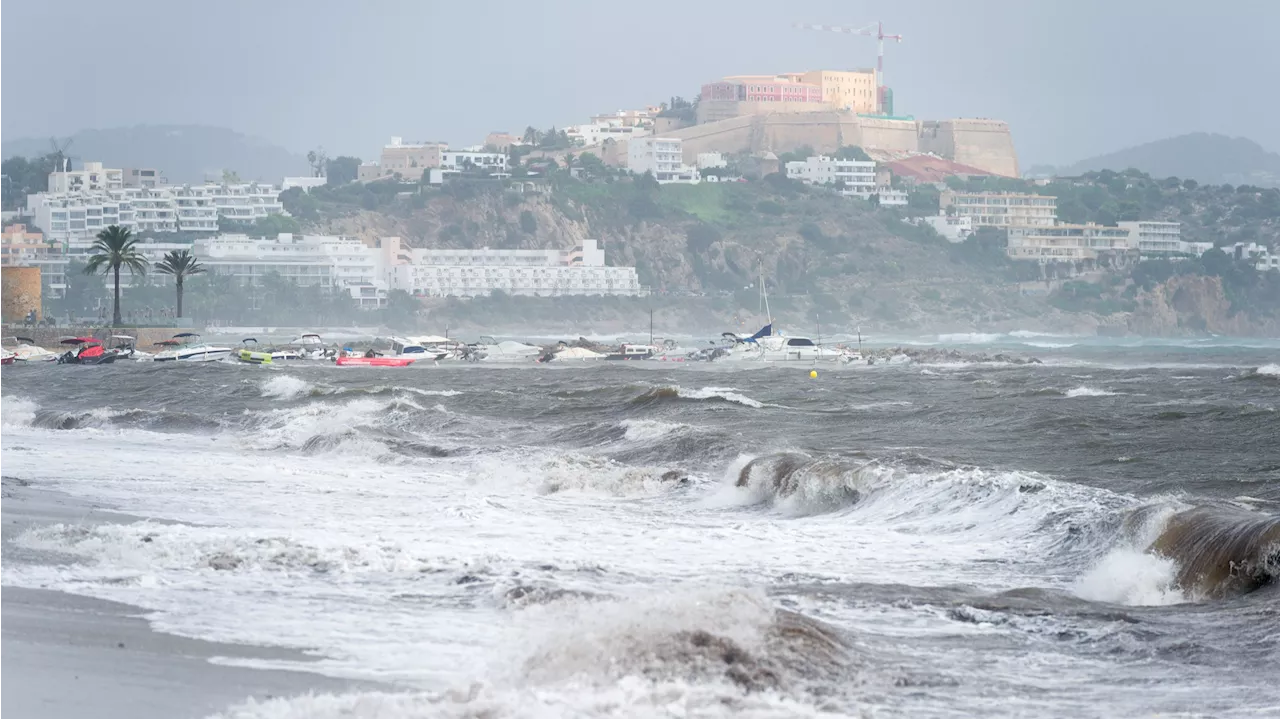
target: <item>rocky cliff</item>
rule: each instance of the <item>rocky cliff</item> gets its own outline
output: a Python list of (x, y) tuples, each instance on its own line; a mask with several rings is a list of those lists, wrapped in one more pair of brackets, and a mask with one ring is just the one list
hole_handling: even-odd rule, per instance
[(1231, 336), (1280, 336), (1280, 318), (1254, 315), (1235, 309), (1226, 295), (1221, 277), (1189, 275), (1174, 277), (1148, 291), (1140, 293), (1137, 300), (1137, 309), (1128, 315), (1126, 324), (1130, 333), (1146, 336), (1171, 336), (1194, 335), (1206, 333)]

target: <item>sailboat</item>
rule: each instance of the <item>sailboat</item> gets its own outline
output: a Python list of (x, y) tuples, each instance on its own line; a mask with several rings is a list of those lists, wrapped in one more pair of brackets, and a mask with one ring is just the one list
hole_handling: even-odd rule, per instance
[(809, 338), (801, 336), (785, 336), (774, 333), (774, 323), (768, 303), (767, 290), (762, 269), (759, 280), (761, 302), (767, 318), (767, 324), (749, 337), (727, 332), (721, 336), (733, 342), (713, 359), (722, 361), (797, 362), (833, 362), (848, 361), (848, 355), (842, 349), (825, 347)]

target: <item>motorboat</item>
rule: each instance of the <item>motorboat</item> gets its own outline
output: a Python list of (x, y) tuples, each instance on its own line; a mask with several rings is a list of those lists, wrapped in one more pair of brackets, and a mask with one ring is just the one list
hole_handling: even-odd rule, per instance
[(312, 360), (329, 358), (334, 356), (333, 350), (325, 346), (319, 334), (313, 333), (305, 333), (289, 344), (289, 349), (297, 353), (299, 359), (307, 359)]
[(25, 337), (4, 338), (13, 342), (12, 346), (3, 348), (6, 358), (12, 357), (7, 363), (22, 362), (32, 362), (57, 361), (59, 354), (35, 345), (35, 340)]
[(244, 338), (241, 342), (241, 346), (235, 353), (235, 358), (242, 362), (254, 364), (270, 364), (278, 361), (297, 360), (303, 359), (302, 353), (293, 347), (277, 348), (259, 348), (256, 338)]
[(115, 353), (118, 359), (129, 359), (140, 361), (153, 359), (153, 354), (137, 350), (137, 340), (135, 337), (126, 335), (112, 335), (108, 340), (106, 351)]
[(649, 360), (653, 358), (657, 353), (656, 347), (649, 345), (643, 345), (622, 343), (617, 351), (606, 354), (603, 359), (607, 360), (620, 361)]
[(600, 360), (606, 358), (605, 354), (595, 352), (583, 347), (575, 347), (563, 346), (555, 351), (545, 353), (537, 359), (537, 362), (543, 363), (553, 361), (585, 361)]
[(433, 361), (444, 359), (448, 356), (449, 352), (438, 348), (429, 348), (426, 344), (419, 341), (420, 338), (413, 339), (398, 337), (388, 337), (391, 346), (392, 356), (416, 360)]
[(107, 351), (100, 341), (91, 337), (70, 337), (60, 340), (61, 345), (75, 346), (57, 358), (57, 363), (62, 364), (101, 365), (114, 363), (120, 357), (116, 353)]
[(541, 347), (510, 340), (498, 341), (491, 336), (481, 336), (479, 342), (467, 345), (478, 360), (482, 359), (504, 361), (516, 361), (527, 360), (538, 357), (543, 351)]
[(212, 345), (202, 341), (199, 334), (190, 332), (175, 334), (172, 339), (157, 343), (158, 345), (171, 347), (153, 356), (154, 361), (212, 362), (229, 358), (232, 354), (232, 348)]
[(414, 358), (402, 357), (360, 356), (353, 357), (345, 356), (339, 356), (334, 359), (336, 366), (367, 366), (390, 367), (402, 367), (407, 366), (416, 361)]
[(0, 348), (0, 365), (11, 365), (16, 363), (16, 355), (12, 352), (6, 349)]

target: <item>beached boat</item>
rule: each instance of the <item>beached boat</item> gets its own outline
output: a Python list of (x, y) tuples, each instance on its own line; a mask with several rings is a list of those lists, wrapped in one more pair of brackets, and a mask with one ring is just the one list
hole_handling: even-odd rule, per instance
[(416, 361), (414, 358), (394, 357), (340, 357), (335, 358), (335, 364), (338, 366), (368, 366), (391, 367), (402, 367), (407, 366)]
[(154, 361), (212, 362), (226, 359), (232, 355), (232, 349), (228, 347), (221, 347), (202, 342), (198, 333), (185, 332), (174, 335), (173, 339), (158, 343), (156, 345), (172, 347), (153, 356)]
[(294, 347), (276, 348), (268, 348), (264, 349), (259, 347), (255, 338), (244, 338), (241, 343), (241, 347), (237, 349), (234, 357), (242, 362), (254, 364), (271, 364), (278, 361), (299, 360), (304, 358), (303, 353)]
[(109, 352), (114, 352), (119, 359), (129, 359), (137, 361), (150, 360), (154, 358), (153, 354), (140, 351), (136, 349), (137, 341), (135, 337), (126, 335), (113, 335), (109, 338), (106, 350)]
[(0, 348), (0, 365), (11, 365), (16, 363), (16, 355), (12, 352), (6, 349)]
[[(421, 338), (390, 337), (391, 349), (392, 356), (406, 359), (429, 361), (436, 361), (446, 358), (449, 353), (445, 350), (429, 347), (427, 343), (420, 342)], [(441, 338), (430, 337), (426, 339), (445, 339)]]
[(61, 344), (75, 347), (57, 358), (57, 363), (62, 364), (101, 365), (114, 363), (119, 356), (115, 353), (106, 351), (101, 342), (91, 337), (70, 337), (60, 340)]
[(544, 351), (540, 347), (510, 340), (498, 341), (490, 336), (482, 336), (478, 342), (467, 346), (470, 350), (473, 357), (478, 360), (483, 359), (494, 361), (519, 361), (537, 358)]
[(5, 339), (14, 343), (9, 346), (3, 348), (7, 356), (12, 355), (10, 363), (17, 362), (34, 362), (57, 361), (59, 354), (35, 345), (35, 341), (30, 338), (19, 336)]
[(656, 348), (650, 345), (629, 344), (625, 343), (619, 346), (618, 351), (606, 354), (602, 359), (614, 361), (626, 361), (647, 360), (653, 358), (657, 353)]

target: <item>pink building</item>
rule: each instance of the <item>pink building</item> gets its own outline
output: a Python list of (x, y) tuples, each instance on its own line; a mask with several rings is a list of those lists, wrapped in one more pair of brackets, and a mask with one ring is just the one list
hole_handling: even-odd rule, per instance
[(823, 102), (822, 90), (818, 85), (774, 80), (755, 80), (737, 81), (730, 78), (719, 82), (705, 84), (702, 88), (702, 100), (720, 100), (754, 102), (794, 102), (817, 103)]

